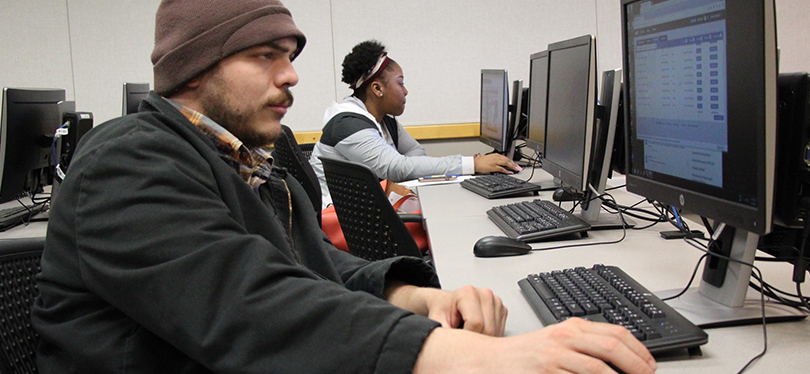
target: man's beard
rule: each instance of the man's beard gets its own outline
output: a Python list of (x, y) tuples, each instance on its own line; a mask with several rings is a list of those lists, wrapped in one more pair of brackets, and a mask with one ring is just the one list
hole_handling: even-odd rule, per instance
[[(280, 126), (278, 126), (270, 133), (254, 131), (248, 124), (251, 118), (255, 118), (258, 111), (265, 110), (267, 105), (279, 105), (286, 104), (290, 106), (293, 102), (293, 96), (287, 87), (283, 88), (281, 93), (265, 102), (262, 107), (254, 108), (249, 107), (240, 109), (232, 101), (228, 94), (228, 83), (223, 80), (218, 71), (213, 71), (207, 84), (200, 97), (200, 104), (206, 116), (230, 132), (249, 148), (255, 148), (267, 146), (274, 143), (280, 135)], [(274, 113), (280, 122), (283, 115)]]

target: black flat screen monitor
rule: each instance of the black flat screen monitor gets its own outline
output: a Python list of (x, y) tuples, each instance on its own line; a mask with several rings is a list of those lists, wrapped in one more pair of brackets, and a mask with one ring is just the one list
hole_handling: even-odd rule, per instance
[(0, 155), (3, 159), (0, 163), (0, 203), (22, 198), (41, 191), (42, 187), (51, 183), (53, 174), (54, 160), (54, 136), (57, 129), (61, 126), (63, 113), (75, 109), (73, 102), (65, 102), (65, 91), (61, 89), (23, 89), (5, 87), (3, 91), (2, 118), (0, 125)]
[(561, 181), (563, 186), (572, 187), (582, 192), (588, 192), (588, 180), (594, 131), (596, 123), (596, 53), (595, 38), (591, 35), (579, 37), (548, 45), (549, 65), (546, 123), (545, 151), (543, 162), (543, 169)]
[(542, 157), (545, 151), (546, 121), (546, 116), (548, 88), (548, 51), (543, 51), (530, 55), (530, 73), (528, 107), (528, 133), (526, 137), (526, 145), (529, 149), (533, 150)]
[(149, 83), (123, 83), (123, 103), (122, 107), (123, 111), (122, 115), (137, 113), (140, 102), (147, 96), (150, 90), (150, 86)]
[(525, 133), (526, 119), (527, 93), (523, 86), (523, 80), (514, 80), (512, 86), (512, 94), (510, 103), (508, 108), (509, 112), (509, 128), (511, 132), (510, 138), (513, 142), (524, 137)]
[(510, 142), (508, 96), (508, 74), (506, 70), (498, 69), (482, 69), (481, 74), (480, 119), (480, 134), (479, 141), (494, 148), (496, 152), (505, 153), (509, 151)]
[[(777, 82), (775, 9), (774, 0), (699, 1), (622, 0), (622, 30), (626, 96), (625, 114), (629, 126), (627, 190), (654, 200), (716, 221), (713, 250), (745, 263), (753, 263), (759, 236), (771, 230), (774, 177)], [(705, 265), (699, 292), (688, 293), (673, 302), (678, 310), (699, 326), (712, 326), (762, 320), (759, 303), (745, 304), (751, 267), (710, 256)], [(768, 310), (769, 317), (779, 312)]]

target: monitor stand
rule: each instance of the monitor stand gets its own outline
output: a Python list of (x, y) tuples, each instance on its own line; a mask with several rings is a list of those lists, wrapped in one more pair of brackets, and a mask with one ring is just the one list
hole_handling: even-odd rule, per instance
[[(707, 257), (704, 264), (704, 274), (698, 289), (691, 288), (679, 297), (666, 302), (694, 324), (704, 328), (735, 326), (761, 323), (763, 319), (763, 308), (759, 294), (747, 296), (752, 269), (748, 266), (714, 257), (714, 261)], [(760, 235), (726, 226), (718, 240), (719, 246), (716, 252), (745, 263), (753, 263)], [(776, 322), (799, 321), (807, 316), (794, 308), (770, 302), (766, 296), (765, 311), (765, 321), (769, 323)], [(680, 292), (682, 290), (668, 290), (655, 293), (662, 299)]]
[[(591, 226), (591, 230), (597, 230), (630, 228), (636, 225), (635, 221), (626, 215), (612, 214), (600, 214), (602, 203), (601, 199), (595, 199), (589, 203), (587, 209), (582, 209), (574, 214), (590, 224)], [(587, 194), (586, 196), (591, 196), (591, 194)], [(621, 220), (623, 216), (624, 222)]]

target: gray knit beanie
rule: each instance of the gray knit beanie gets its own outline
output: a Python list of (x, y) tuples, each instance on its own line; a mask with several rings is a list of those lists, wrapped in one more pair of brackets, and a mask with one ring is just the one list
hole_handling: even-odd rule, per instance
[(191, 80), (226, 57), (248, 48), (267, 43), (286, 37), (295, 37), (297, 41), (297, 50), (293, 56), (298, 55), (306, 43), (305, 35), (295, 26), (290, 11), (278, 0), (162, 0), (156, 14), (155, 45), (151, 58), (153, 64), (155, 91), (160, 95), (169, 96)]

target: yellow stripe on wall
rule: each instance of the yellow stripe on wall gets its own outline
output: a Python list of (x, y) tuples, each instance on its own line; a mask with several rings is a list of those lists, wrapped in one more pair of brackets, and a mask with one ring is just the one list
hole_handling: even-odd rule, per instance
[[(417, 140), (456, 139), (461, 138), (477, 138), (480, 134), (480, 123), (461, 123), (459, 124), (427, 125), (415, 126), (404, 126), (406, 131)], [(304, 132), (294, 132), (296, 141), (300, 144), (316, 143), (320, 138), (322, 131), (306, 131)]]

